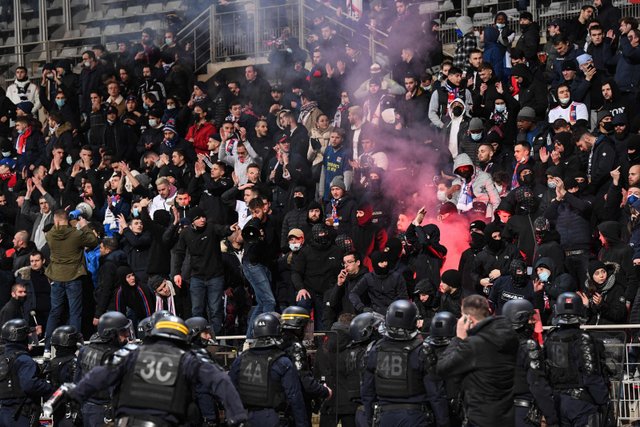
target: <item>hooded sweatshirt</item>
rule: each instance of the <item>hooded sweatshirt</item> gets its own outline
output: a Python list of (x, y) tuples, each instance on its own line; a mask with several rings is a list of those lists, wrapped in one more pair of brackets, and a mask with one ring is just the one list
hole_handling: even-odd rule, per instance
[(454, 159), (453, 172), (461, 166), (472, 166), (474, 173), (469, 182), (457, 175), (456, 180), (455, 178), (451, 185), (460, 185), (462, 189), (452, 195), (451, 199), (447, 200), (444, 192), (439, 191), (437, 194), (438, 198), (441, 202), (450, 201), (455, 204), (460, 208), (460, 204), (459, 200), (461, 196), (467, 196), (471, 198), (471, 202), (484, 202), (487, 206), (486, 215), (487, 219), (492, 217), (500, 202), (500, 198), (490, 175), (474, 167), (470, 157), (466, 153), (461, 153)]

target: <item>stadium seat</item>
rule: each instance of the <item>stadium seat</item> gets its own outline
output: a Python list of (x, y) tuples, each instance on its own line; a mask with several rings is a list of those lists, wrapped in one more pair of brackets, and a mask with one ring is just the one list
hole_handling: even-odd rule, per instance
[(64, 47), (60, 52), (58, 56), (60, 58), (74, 58), (78, 56), (79, 56), (77, 47)]
[(158, 13), (163, 12), (163, 3), (161, 2), (157, 2), (153, 3), (149, 3), (145, 9), (145, 13), (149, 14), (152, 13)]
[(103, 31), (102, 32), (103, 35), (113, 35), (117, 34), (121, 32), (121, 28), (120, 24), (110, 24), (105, 26)]
[(143, 6), (141, 5), (134, 5), (136, 6), (131, 6), (127, 7), (125, 14), (127, 16), (131, 16), (138, 15), (142, 14), (143, 10)]
[(141, 27), (139, 22), (131, 22), (133, 23), (128, 23), (123, 26), (121, 32), (123, 33), (127, 33), (140, 32), (142, 28)]
[(96, 27), (90, 27), (92, 28), (87, 28), (81, 32), (81, 36), (84, 37), (93, 37), (100, 36), (100, 28)]
[(123, 17), (123, 8), (121, 7), (111, 7), (113, 8), (109, 8), (107, 12), (105, 13), (104, 18), (118, 18)]

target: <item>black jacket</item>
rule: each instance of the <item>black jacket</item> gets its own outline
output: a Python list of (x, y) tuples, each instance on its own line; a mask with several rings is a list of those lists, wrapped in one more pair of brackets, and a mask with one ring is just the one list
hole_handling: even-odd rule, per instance
[[(350, 300), (349, 295), (351, 291), (368, 271), (365, 267), (361, 267), (359, 271), (354, 276), (347, 276), (343, 285), (338, 287), (337, 283), (329, 290), (325, 296), (325, 307), (323, 313), (323, 326), (328, 329), (334, 321), (336, 321), (338, 316), (343, 313), (351, 313), (355, 315), (358, 313)], [(365, 305), (370, 307), (370, 301), (365, 300)]]
[(403, 277), (399, 274), (394, 272), (387, 274), (381, 275), (371, 271), (363, 276), (349, 294), (349, 299), (357, 311), (362, 312), (366, 306), (360, 297), (367, 293), (371, 302), (370, 307), (375, 311), (383, 315), (385, 314), (389, 305), (393, 302), (400, 299), (407, 299), (408, 297), (406, 284)]
[(335, 245), (323, 246), (317, 244), (310, 239), (302, 248), (294, 259), (292, 267), (292, 281), (296, 291), (304, 289), (316, 292), (321, 294), (329, 290), (332, 285), (335, 281), (341, 267), (341, 262), (343, 253), (341, 249)]
[(188, 227), (181, 232), (178, 242), (174, 248), (175, 254), (173, 271), (180, 272), (182, 264), (185, 258), (187, 249), (191, 257), (191, 273), (192, 277), (204, 279), (209, 279), (216, 277), (223, 276), (224, 273), (220, 247), (220, 240), (231, 233), (230, 227), (208, 223), (204, 230), (197, 230), (192, 227)]
[(468, 331), (469, 336), (465, 339), (453, 338), (450, 344), (440, 357), (437, 364), (437, 374), (445, 378), (462, 375), (462, 388), (464, 391), (464, 404), (469, 421), (474, 425), (510, 427), (514, 425), (513, 400), (513, 389), (516, 358), (520, 340), (505, 317), (491, 317), (484, 319)]

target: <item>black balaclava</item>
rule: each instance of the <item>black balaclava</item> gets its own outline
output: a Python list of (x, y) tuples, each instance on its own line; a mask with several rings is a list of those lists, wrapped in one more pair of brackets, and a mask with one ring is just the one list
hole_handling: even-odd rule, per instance
[[(384, 252), (375, 252), (371, 255), (371, 259), (373, 266), (374, 272), (379, 275), (387, 275), (389, 272), (388, 254)], [(381, 267), (377, 264), (385, 261), (387, 261), (387, 267)]]
[(528, 279), (526, 269), (526, 265), (524, 261), (517, 259), (515, 259), (510, 262), (509, 272), (513, 282), (515, 286), (520, 287), (524, 287), (527, 283)]

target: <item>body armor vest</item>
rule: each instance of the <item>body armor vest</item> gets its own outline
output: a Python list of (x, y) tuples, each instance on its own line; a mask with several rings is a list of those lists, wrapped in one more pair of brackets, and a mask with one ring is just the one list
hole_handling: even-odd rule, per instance
[(527, 343), (529, 340), (525, 339), (521, 339), (519, 345), (515, 369), (514, 384), (513, 392), (515, 397), (522, 397), (531, 395), (527, 378), (527, 372), (529, 367), (528, 360), (528, 350)]
[(5, 399), (9, 399), (22, 398), (26, 396), (21, 388), (17, 372), (14, 366), (15, 364), (15, 359), (22, 354), (29, 354), (26, 352), (21, 352), (17, 352), (10, 355), (3, 355), (0, 359), (0, 400)]
[(582, 376), (579, 371), (579, 353), (581, 332), (578, 328), (567, 332), (557, 330), (550, 332), (545, 341), (544, 346), (545, 356), (549, 381), (553, 389), (567, 389), (578, 388), (583, 386)]
[(284, 405), (285, 401), (282, 385), (272, 379), (270, 374), (272, 365), (276, 360), (286, 355), (281, 350), (272, 350), (267, 353), (259, 354), (253, 351), (249, 351), (243, 354), (240, 366), (240, 370), (238, 380), (238, 388), (241, 399), (245, 407), (270, 408), (276, 409)]
[(141, 348), (138, 353), (133, 372), (126, 376), (121, 386), (116, 408), (123, 406), (132, 408), (153, 409), (169, 413), (182, 420), (186, 417), (188, 404), (192, 394), (189, 384), (180, 369), (181, 360), (186, 353), (177, 347), (161, 344), (152, 344)]
[[(82, 370), (83, 377), (94, 368), (98, 366), (102, 366), (106, 364), (108, 360), (116, 350), (107, 344), (99, 343), (91, 343), (82, 348), (79, 360), (79, 364)], [(109, 390), (101, 390), (93, 395), (89, 400), (93, 402), (105, 402), (110, 400), (110, 395)]]
[[(57, 357), (51, 360), (49, 367), (49, 379), (54, 386), (58, 387), (65, 382), (73, 382), (75, 370), (75, 356), (74, 354), (62, 357)], [(69, 363), (74, 364), (71, 368), (70, 373), (70, 378), (61, 378), (60, 376), (62, 369)]]
[(360, 387), (364, 365), (364, 357), (366, 350), (366, 345), (358, 344), (349, 348), (346, 357), (346, 379), (349, 401), (360, 401), (361, 398)]
[(422, 341), (418, 339), (414, 339), (410, 341), (402, 341), (382, 340), (378, 346), (378, 351), (376, 363), (375, 382), (376, 394), (381, 397), (401, 398), (405, 397), (409, 397), (425, 393), (422, 375), (417, 371), (413, 369), (409, 366), (409, 355), (413, 350), (422, 345)]

